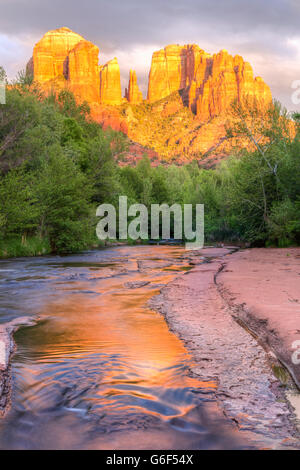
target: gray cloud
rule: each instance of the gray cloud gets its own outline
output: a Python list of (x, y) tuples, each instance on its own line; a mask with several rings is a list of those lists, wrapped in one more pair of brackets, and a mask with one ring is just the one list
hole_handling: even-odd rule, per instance
[(132, 67), (137, 69), (139, 81), (145, 91), (151, 56), (151, 47), (157, 48), (172, 43), (196, 43), (209, 52), (215, 52), (224, 47), (234, 54), (240, 54), (253, 65), (255, 73), (262, 76), (271, 86), (274, 94), (290, 108), (290, 84), (292, 80), (300, 79), (300, 36), (299, 26), (300, 6), (299, 0), (186, 0), (86, 0), (66, 0), (62, 2), (57, 0), (0, 0), (0, 60), (12, 75), (18, 65), (24, 66), (31, 53), (34, 43), (48, 30), (66, 26), (79, 33), (99, 46), (101, 63), (113, 56), (117, 56), (121, 66), (123, 85), (127, 79), (128, 69)]

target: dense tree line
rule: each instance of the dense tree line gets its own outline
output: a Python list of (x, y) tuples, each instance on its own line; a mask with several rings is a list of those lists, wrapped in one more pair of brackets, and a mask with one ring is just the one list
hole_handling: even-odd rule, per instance
[(207, 242), (220, 241), (244, 242), (284, 246), (300, 242), (300, 167), (299, 116), (295, 115), (292, 120), (278, 104), (273, 105), (263, 114), (257, 105), (242, 106), (235, 104), (232, 109), (235, 124), (227, 129), (228, 138), (248, 139), (252, 149), (230, 157), (214, 170), (201, 169), (195, 161), (183, 167), (172, 165), (153, 168), (145, 156), (136, 167), (118, 167), (117, 156), (126, 150), (127, 138), (121, 134), (110, 130), (105, 131), (90, 119), (88, 105), (77, 105), (73, 95), (67, 91), (56, 94), (44, 95), (34, 83), (26, 83), (20, 74), (18, 82), (7, 89), (6, 105), (0, 105), (0, 256), (32, 255), (41, 253), (77, 251), (97, 244), (95, 230), (97, 205), (103, 202), (117, 204), (119, 195), (127, 195), (129, 204), (137, 202), (149, 205), (153, 203), (205, 204), (205, 234)]

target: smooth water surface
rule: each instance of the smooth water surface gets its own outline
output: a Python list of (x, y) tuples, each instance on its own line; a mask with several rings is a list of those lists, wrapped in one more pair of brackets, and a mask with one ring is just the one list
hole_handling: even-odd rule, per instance
[(183, 248), (162, 246), (141, 247), (118, 247), (64, 257), (27, 258), (0, 262), (0, 323), (5, 322), (19, 316), (38, 316), (40, 321), (34, 326), (21, 328), (15, 335), (17, 350), (12, 363), (13, 383), (12, 408), (0, 422), (0, 448), (35, 449), (49, 448), (82, 449), (163, 448), (180, 449), (232, 447), (231, 427), (224, 422), (214, 397), (216, 383), (190, 376), (189, 370), (191, 359), (180, 340), (171, 333), (163, 317), (150, 309), (146, 302), (159, 292), (160, 288), (188, 267)]

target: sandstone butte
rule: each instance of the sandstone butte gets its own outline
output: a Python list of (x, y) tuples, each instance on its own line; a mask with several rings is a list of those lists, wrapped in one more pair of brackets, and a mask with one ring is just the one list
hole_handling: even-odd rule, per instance
[(132, 70), (130, 70), (129, 75), (129, 81), (128, 88), (125, 89), (125, 97), (127, 101), (133, 104), (135, 104), (142, 103), (143, 99), (143, 95), (138, 86), (136, 72)]
[(204, 121), (215, 116), (222, 114), (230, 105), (235, 98), (241, 100), (245, 97), (254, 97), (265, 104), (272, 99), (270, 88), (266, 85), (260, 77), (254, 78), (252, 69), (249, 63), (244, 61), (242, 57), (237, 55), (233, 57), (225, 49), (214, 55), (207, 54), (196, 45), (170, 45), (161, 50), (154, 52), (149, 76), (148, 95), (149, 102), (154, 102), (166, 97), (176, 91), (182, 90), (184, 103)]
[(117, 106), (122, 103), (120, 71), (116, 58), (103, 65), (99, 65), (99, 48), (68, 28), (64, 27), (46, 33), (40, 41), (35, 45), (32, 57), (27, 65), (27, 73), (31, 73), (36, 81), (45, 91), (67, 89), (73, 92), (78, 102), (87, 101), (91, 108), (92, 116), (106, 127), (109, 125), (117, 130), (127, 131), (126, 123), (121, 120), (119, 114), (115, 109), (107, 109), (107, 105)]
[(132, 140), (152, 148), (164, 157), (178, 157), (196, 158), (210, 152), (227, 154), (232, 147), (225, 139), (225, 122), (228, 117), (226, 112), (233, 100), (255, 97), (263, 106), (272, 100), (271, 90), (260, 77), (254, 77), (252, 67), (238, 55), (233, 57), (225, 49), (213, 55), (207, 53), (196, 45), (170, 45), (153, 53), (148, 85), (147, 103), (151, 106), (145, 107), (142, 94), (138, 86), (136, 72), (130, 69), (128, 86), (122, 98), (119, 64), (116, 57), (103, 65), (99, 65), (99, 48), (66, 27), (46, 33), (34, 47), (33, 56), (28, 63), (27, 70), (45, 90), (67, 88), (73, 92), (78, 102), (87, 101), (91, 108), (92, 116), (105, 127), (110, 126), (127, 134)]

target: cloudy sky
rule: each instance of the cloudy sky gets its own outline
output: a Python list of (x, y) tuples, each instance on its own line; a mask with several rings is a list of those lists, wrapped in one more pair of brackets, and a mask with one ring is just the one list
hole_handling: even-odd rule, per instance
[(197, 43), (210, 54), (226, 48), (231, 54), (240, 54), (253, 65), (255, 75), (261, 75), (271, 87), (274, 96), (285, 104), (288, 109), (298, 109), (291, 101), (292, 82), (300, 79), (300, 0), (62, 0), (0, 0), (0, 65), (4, 66), (9, 77), (13, 78), (18, 70), (23, 69), (32, 53), (33, 46), (47, 30), (66, 26), (93, 42), (100, 48), (100, 63), (104, 63), (108, 60), (116, 56), (120, 64), (123, 88), (128, 78), (129, 67), (137, 71), (139, 82), (145, 95), (152, 52), (169, 44)]

